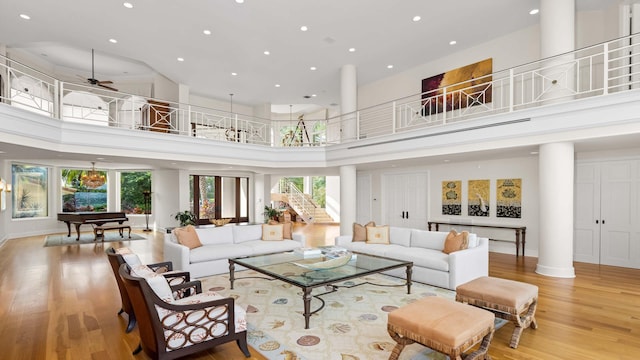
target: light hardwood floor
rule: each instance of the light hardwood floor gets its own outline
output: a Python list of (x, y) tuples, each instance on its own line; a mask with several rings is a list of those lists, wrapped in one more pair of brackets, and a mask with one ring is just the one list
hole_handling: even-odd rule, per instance
[[(125, 318), (115, 315), (121, 306), (116, 285), (104, 252), (112, 243), (43, 248), (44, 236), (8, 240), (0, 248), (0, 359), (147, 359), (145, 355), (132, 356), (131, 352), (138, 344), (137, 329), (129, 334), (124, 334)], [(490, 348), (492, 359), (636, 359), (640, 354), (640, 270), (576, 263), (576, 279), (560, 279), (541, 276), (535, 273), (536, 258), (490, 253), (490, 275), (539, 285), (538, 330), (527, 329), (522, 336), (518, 349), (510, 349), (508, 344), (513, 326), (509, 324), (497, 331)], [(149, 236), (149, 241), (127, 241), (113, 245), (130, 247), (147, 263), (162, 260), (162, 233), (135, 232)], [(337, 225), (296, 226), (295, 232), (305, 232), (310, 245), (333, 244), (333, 238), (340, 232)], [(245, 359), (235, 344), (231, 343), (200, 354), (192, 359)], [(251, 359), (265, 359), (253, 350)]]

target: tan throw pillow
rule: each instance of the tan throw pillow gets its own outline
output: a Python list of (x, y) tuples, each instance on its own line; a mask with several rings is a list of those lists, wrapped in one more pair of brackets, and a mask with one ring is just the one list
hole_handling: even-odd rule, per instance
[(177, 228), (173, 230), (179, 243), (183, 245), (188, 247), (189, 249), (193, 249), (202, 246), (197, 233), (192, 225), (187, 226), (182, 228)]
[(286, 239), (293, 239), (292, 235), (293, 233), (293, 224), (292, 222), (288, 222), (283, 224), (283, 238)]
[(456, 251), (463, 250), (468, 248), (468, 232), (466, 231), (459, 233), (454, 229), (452, 229), (447, 236), (445, 240), (443, 252), (449, 254)]
[(283, 224), (272, 225), (264, 224), (262, 226), (262, 240), (267, 241), (280, 241), (284, 239), (283, 234), (284, 236), (284, 228)]
[(362, 241), (366, 241), (367, 239), (367, 234), (366, 227), (372, 226), (375, 227), (375, 222), (371, 221), (364, 225), (361, 225), (355, 222), (353, 225), (353, 236), (352, 241), (355, 242)]
[(368, 244), (389, 244), (389, 226), (370, 226), (366, 227), (367, 235), (366, 242)]

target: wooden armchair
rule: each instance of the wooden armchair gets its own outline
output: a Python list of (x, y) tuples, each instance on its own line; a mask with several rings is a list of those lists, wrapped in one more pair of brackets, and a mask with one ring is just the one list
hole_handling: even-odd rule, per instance
[[(126, 334), (132, 331), (136, 324), (136, 316), (121, 278), (118, 272), (121, 265), (126, 263), (125, 257), (117, 252), (112, 246), (106, 250), (107, 256), (115, 277), (116, 282), (118, 287), (121, 299), (121, 308), (118, 313), (120, 316), (124, 311), (128, 316), (128, 324), (126, 330)], [(161, 273), (168, 278), (171, 285), (176, 285), (190, 281), (190, 276), (189, 272), (173, 271), (173, 267), (171, 262), (160, 262), (162, 263), (148, 264), (147, 265), (150, 269), (156, 273)]]
[[(127, 264), (122, 264), (119, 271), (137, 318), (142, 350), (153, 359), (174, 359), (205, 350), (227, 342), (235, 340), (242, 353), (247, 357), (251, 356), (247, 346), (246, 315), (245, 310), (235, 304), (233, 298), (225, 298), (214, 292), (201, 292), (200, 281), (193, 281), (175, 286), (170, 286), (170, 290), (158, 289), (158, 284), (168, 288), (168, 283), (157, 276), (144, 278), (133, 275), (131, 269)], [(172, 300), (172, 294), (185, 294), (185, 289), (195, 290), (197, 294)]]

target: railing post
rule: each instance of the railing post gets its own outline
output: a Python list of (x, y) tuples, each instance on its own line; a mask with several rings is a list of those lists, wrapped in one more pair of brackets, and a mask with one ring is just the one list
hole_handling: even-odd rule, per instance
[(513, 112), (514, 104), (514, 94), (515, 90), (514, 75), (514, 69), (512, 68), (510, 69), (509, 70), (509, 90), (510, 88), (509, 95), (509, 112)]
[(392, 134), (395, 134), (396, 132), (396, 110), (397, 112), (396, 106), (396, 102), (395, 100), (392, 104)]
[(234, 114), (234, 118), (235, 140), (236, 142), (240, 142), (240, 134), (238, 124), (238, 114)]
[[(131, 129), (136, 129), (136, 127), (140, 128), (139, 124), (138, 127), (136, 123), (137, 121), (136, 116), (135, 101), (133, 96), (131, 96), (129, 102), (130, 100), (131, 106), (130, 104), (131, 112), (131, 121), (130, 123)], [(142, 112), (140, 112), (140, 126), (142, 123)]]
[(608, 90), (609, 84), (608, 85), (609, 77), (609, 47), (609, 43), (604, 43), (603, 54), (603, 95), (607, 95), (608, 94)]
[(358, 111), (356, 111), (356, 139), (354, 140), (359, 140), (360, 138), (360, 112)]
[(186, 125), (187, 129), (187, 136), (195, 136), (196, 134), (196, 128), (194, 125), (193, 135), (191, 132), (191, 119), (192, 107), (193, 106), (189, 105), (187, 107), (187, 121)]
[(62, 99), (60, 95), (64, 92), (62, 90), (63, 84), (64, 83), (56, 79), (55, 81), (54, 79), (54, 91), (53, 98), (54, 102), (53, 107), (53, 117), (57, 119), (62, 120), (61, 113), (61, 103)]
[(443, 88), (443, 107), (442, 111), (443, 117), (443, 124), (446, 124), (447, 117), (446, 113), (447, 113), (447, 87)]

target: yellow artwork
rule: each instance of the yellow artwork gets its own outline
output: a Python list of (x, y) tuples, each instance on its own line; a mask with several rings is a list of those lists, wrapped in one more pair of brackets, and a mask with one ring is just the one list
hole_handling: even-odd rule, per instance
[(496, 212), (497, 210), (497, 217), (510, 218), (521, 218), (522, 185), (522, 179), (498, 179), (496, 183), (497, 197)]
[(490, 209), (489, 198), (490, 200), (490, 180), (468, 180), (468, 216), (483, 216), (488, 217)]
[(461, 183), (460, 179), (455, 181), (442, 181), (442, 215), (461, 215)]

